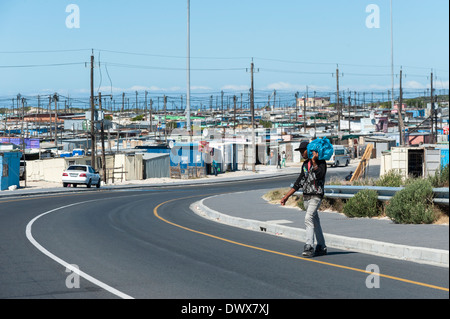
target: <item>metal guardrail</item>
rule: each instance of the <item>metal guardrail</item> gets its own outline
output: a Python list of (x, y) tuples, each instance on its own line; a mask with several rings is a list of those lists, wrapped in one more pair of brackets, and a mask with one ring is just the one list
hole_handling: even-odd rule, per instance
[[(347, 199), (352, 198), (355, 194), (364, 189), (368, 189), (377, 191), (378, 195), (378, 199), (381, 201), (389, 201), (396, 193), (405, 187), (388, 187), (366, 186), (350, 186), (326, 185), (325, 188), (325, 197)], [(434, 196), (434, 201), (436, 204), (440, 204), (449, 206), (449, 188), (433, 188)], [(303, 193), (301, 191), (295, 193), (296, 195), (300, 195)]]

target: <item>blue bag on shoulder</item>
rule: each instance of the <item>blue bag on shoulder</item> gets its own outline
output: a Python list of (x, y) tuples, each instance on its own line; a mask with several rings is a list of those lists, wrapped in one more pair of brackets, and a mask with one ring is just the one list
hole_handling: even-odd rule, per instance
[(313, 157), (312, 151), (316, 151), (317, 152), (319, 156), (319, 160), (330, 160), (334, 152), (333, 146), (329, 140), (325, 137), (321, 139), (317, 139), (309, 143), (308, 148), (307, 146), (308, 153), (308, 157), (311, 158)]

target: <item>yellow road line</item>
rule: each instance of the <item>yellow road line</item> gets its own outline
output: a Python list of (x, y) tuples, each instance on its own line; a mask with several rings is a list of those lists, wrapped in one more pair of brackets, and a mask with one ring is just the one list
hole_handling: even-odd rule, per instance
[(403, 282), (421, 286), (444, 291), (449, 292), (449, 288), (442, 287), (410, 280), (388, 275), (382, 274), (376, 274), (365, 270), (341, 265), (308, 258), (301, 257), (277, 251), (267, 249), (242, 243), (224, 238), (189, 228), (169, 221), (162, 217), (158, 213), (158, 209), (162, 206), (169, 203), (174, 201), (196, 197), (201, 196), (199, 195), (169, 200), (159, 204), (154, 208), (153, 212), (156, 217), (164, 222), (179, 228), (195, 233), (212, 238), (222, 241), (248, 248), (266, 252), (287, 257), (301, 260), (334, 267), (353, 271), (367, 274), (372, 275), (377, 275), (381, 277)]

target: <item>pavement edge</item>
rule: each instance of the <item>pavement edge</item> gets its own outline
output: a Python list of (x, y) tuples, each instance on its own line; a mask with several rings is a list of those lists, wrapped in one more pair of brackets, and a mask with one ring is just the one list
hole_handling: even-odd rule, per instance
[[(384, 257), (408, 261), (442, 267), (449, 268), (449, 251), (428, 248), (408, 246), (365, 239), (341, 236), (332, 234), (324, 234), (328, 247), (333, 248), (347, 250)], [(241, 218), (227, 215), (214, 210), (208, 207), (204, 203), (205, 200), (213, 198), (220, 195), (216, 195), (211, 197), (205, 198), (190, 205), (190, 209), (199, 216), (217, 222), (244, 229), (259, 232), (263, 232), (272, 235), (298, 241), (303, 241), (306, 233), (304, 229), (275, 224), (262, 221)]]

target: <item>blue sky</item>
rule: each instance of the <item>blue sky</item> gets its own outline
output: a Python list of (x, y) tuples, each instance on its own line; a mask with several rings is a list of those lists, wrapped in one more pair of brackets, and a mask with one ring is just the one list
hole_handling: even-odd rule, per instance
[[(314, 1), (292, 0), (269, 1), (265, 0), (191, 0), (191, 89), (193, 94), (216, 94), (222, 90), (233, 93), (249, 92), (250, 80), (249, 68), (252, 58), (259, 71), (255, 75), (255, 89), (263, 92), (276, 90), (280, 92), (312, 91), (331, 92), (336, 90), (335, 70), (338, 63), (342, 75), (340, 83), (342, 90), (369, 92), (385, 92), (391, 88), (390, 65), (390, 0), (330, 0)], [(89, 69), (82, 63), (89, 62), (92, 48), (98, 66), (95, 71), (95, 89), (105, 94), (148, 90), (153, 93), (186, 94), (186, 50), (187, 0), (153, 0), (94, 0), (0, 0), (0, 100), (18, 94), (33, 95), (57, 92), (78, 96), (89, 95)], [(403, 82), (406, 90), (422, 93), (430, 84), (429, 74), (433, 68), (435, 75), (435, 89), (449, 89), (449, 0), (394, 0), (394, 49), (395, 73), (398, 74), (401, 65), (406, 76)], [(68, 4), (77, 4), (80, 10), (80, 28), (69, 29), (66, 25)], [(374, 3), (380, 10), (380, 28), (368, 28), (366, 7)]]

